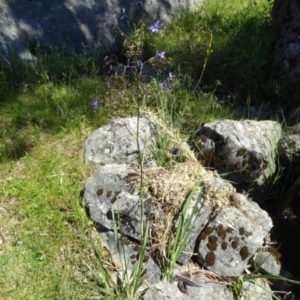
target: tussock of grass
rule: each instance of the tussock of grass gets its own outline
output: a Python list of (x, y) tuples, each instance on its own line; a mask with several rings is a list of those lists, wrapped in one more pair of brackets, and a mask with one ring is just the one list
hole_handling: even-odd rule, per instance
[[(153, 243), (151, 251), (155, 252), (156, 254), (165, 255), (165, 251), (169, 240), (174, 233), (173, 231), (174, 221), (178, 215), (183, 206), (187, 196), (193, 188), (196, 181), (204, 177), (206, 173), (205, 169), (198, 163), (194, 161), (189, 161), (176, 164), (171, 170), (167, 170), (160, 167), (155, 168), (145, 169), (143, 173), (143, 194), (151, 193), (153, 199), (153, 203), (157, 208), (157, 214), (151, 228), (151, 236)], [(138, 187), (140, 182), (138, 179), (135, 185)]]

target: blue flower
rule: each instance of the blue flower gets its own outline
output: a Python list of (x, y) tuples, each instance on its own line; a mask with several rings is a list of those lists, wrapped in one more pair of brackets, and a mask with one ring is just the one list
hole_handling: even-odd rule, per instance
[(153, 25), (149, 27), (149, 30), (154, 33), (159, 33), (160, 32), (159, 25), (160, 22), (158, 21), (156, 21)]
[(90, 103), (90, 104), (93, 109), (97, 109), (101, 106), (100, 105), (97, 100), (95, 100)]
[(172, 81), (175, 77), (176, 79), (176, 75), (171, 72), (170, 72), (168, 77), (169, 78), (167, 79)]
[(168, 81), (166, 81), (164, 82), (159, 84), (161, 88), (166, 89), (168, 88)]
[(173, 80), (175, 77), (176, 79), (176, 75), (171, 72), (170, 72), (168, 76), (168, 77), (165, 82), (159, 84), (161, 88), (166, 89), (168, 88), (169, 82)]
[(161, 51), (163, 52), (158, 52), (157, 55), (159, 59), (160, 60), (164, 60), (167, 58), (165, 57), (166, 51)]

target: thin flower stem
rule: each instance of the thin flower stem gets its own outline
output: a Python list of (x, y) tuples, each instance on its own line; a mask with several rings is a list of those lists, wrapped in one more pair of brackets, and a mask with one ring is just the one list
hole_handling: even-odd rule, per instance
[(204, 63), (200, 77), (193, 91), (193, 93), (195, 92), (202, 80), (203, 75), (207, 65), (208, 59), (210, 55), (213, 51), (211, 48), (212, 48), (213, 36), (213, 34), (210, 35), (210, 40), (208, 44), (207, 50), (206, 52), (207, 54), (205, 58)]

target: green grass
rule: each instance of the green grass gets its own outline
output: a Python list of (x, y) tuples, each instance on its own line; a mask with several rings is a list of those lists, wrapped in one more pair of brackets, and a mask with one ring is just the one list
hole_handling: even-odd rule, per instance
[(1, 184), (2, 188), (1, 195), (1, 234), (4, 242), (1, 246), (1, 268), (0, 285), (4, 299), (57, 299), (84, 298), (82, 292), (88, 291), (92, 284), (88, 283), (86, 288), (79, 286), (78, 281), (83, 284), (87, 271), (82, 272), (82, 260), (89, 260), (91, 253), (86, 232), (90, 227), (84, 211), (80, 206), (80, 193), (84, 181), (90, 173), (82, 163), (78, 163), (84, 135), (64, 131), (57, 135), (45, 135), (37, 144), (30, 154), (24, 156), (16, 162), (12, 161), (2, 164)]
[[(128, 45), (134, 44), (145, 60), (155, 55), (156, 51), (167, 51), (167, 56), (177, 77), (167, 93), (158, 86), (167, 74), (162, 74), (161, 78), (150, 83), (138, 82), (122, 77), (107, 77), (101, 61), (83, 56), (68, 55), (56, 52), (45, 54), (38, 50), (39, 63), (35, 68), (13, 61), (10, 69), (0, 68), (0, 258), (0, 286), (2, 299), (87, 299), (100, 296), (99, 281), (94, 275), (101, 271), (90, 240), (91, 234), (101, 256), (103, 252), (92, 223), (81, 206), (81, 195), (85, 181), (95, 171), (92, 167), (85, 165), (82, 159), (82, 149), (84, 142), (92, 131), (105, 124), (110, 120), (124, 114), (137, 115), (139, 109), (150, 109), (161, 117), (171, 126), (176, 127), (186, 140), (198, 125), (221, 118), (240, 119), (239, 114), (233, 109), (239, 104), (247, 103), (248, 98), (254, 103), (270, 102), (275, 107), (286, 101), (285, 79), (272, 66), (269, 53), (272, 31), (270, 24), (270, 3), (266, 0), (252, 1), (248, 0), (220, 1), (209, 1), (200, 11), (184, 14), (170, 24), (159, 35), (149, 34), (146, 26), (136, 31), (128, 41)], [(158, 160), (165, 166), (168, 162), (163, 148), (161, 153), (157, 152)], [(89, 105), (92, 100), (99, 100), (100, 108), (94, 111)], [(162, 135), (161, 148), (167, 143)], [(133, 96), (132, 89), (136, 89), (137, 94)], [(229, 104), (222, 98), (231, 99)]]

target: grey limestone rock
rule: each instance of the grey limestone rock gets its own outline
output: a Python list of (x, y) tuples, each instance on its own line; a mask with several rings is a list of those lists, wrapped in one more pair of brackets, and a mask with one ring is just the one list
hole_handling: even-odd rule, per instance
[(96, 53), (100, 55), (106, 53), (110, 53), (119, 51), (124, 41), (124, 36), (121, 32), (128, 34), (132, 28), (132, 23), (140, 21), (143, 18), (152, 22), (158, 20), (164, 22), (168, 22), (175, 15), (179, 15), (183, 8), (193, 9), (202, 5), (204, 0), (190, 0), (178, 1), (172, 0), (160, 1), (156, 0), (136, 1), (129, 0), (121, 1), (103, 0), (99, 1), (93, 0), (84, 0), (80, 1), (72, 0), (63, 1), (55, 0), (50, 1), (46, 0), (29, 1), (17, 0), (12, 1), (0, 1), (0, 26), (2, 35), (0, 37), (0, 49), (4, 59), (9, 62), (9, 53), (13, 53), (24, 59), (34, 60), (34, 52), (39, 47), (46, 51), (56, 48), (69, 53), (73, 51), (77, 53), (86, 54)]
[(218, 196), (215, 197), (221, 197), (217, 200), (222, 202), (221, 198), (225, 196), (226, 198), (230, 193), (234, 192), (233, 186), (228, 182), (222, 179), (217, 177), (210, 173), (207, 173), (205, 180), (204, 186), (195, 196), (189, 207), (185, 216), (185, 220), (189, 220), (192, 216), (192, 211), (195, 205), (196, 200), (200, 195), (201, 199), (198, 203), (199, 213), (195, 215), (194, 214), (194, 218), (191, 222), (190, 230), (189, 234), (189, 238), (186, 246), (179, 258), (178, 262), (182, 264), (186, 264), (194, 253), (195, 244), (199, 234), (209, 221), (214, 210), (214, 205), (217, 201), (213, 200), (213, 202), (206, 201), (207, 199), (203, 194), (204, 191), (207, 195), (211, 192), (209, 190), (213, 187), (214, 192), (217, 191)]
[[(136, 269), (136, 263), (141, 250), (139, 244), (125, 237), (122, 238), (120, 234), (117, 235), (117, 240), (113, 231), (109, 231), (105, 232), (100, 232), (101, 239), (103, 247), (104, 245), (111, 254), (112, 263), (118, 270), (118, 276), (121, 278), (129, 278), (133, 276)], [(145, 251), (143, 262), (143, 272), (144, 280), (149, 284), (155, 284), (161, 280), (162, 272), (158, 265), (154, 261), (150, 255)], [(146, 288), (146, 282), (139, 288), (142, 290)], [(112, 279), (117, 283), (117, 277)]]
[(112, 163), (121, 163), (130, 164), (137, 160), (140, 154), (146, 162), (150, 160), (154, 142), (155, 140), (155, 124), (146, 118), (130, 117), (132, 118), (119, 118), (110, 122), (109, 124), (96, 130), (86, 141), (84, 149), (84, 158), (86, 162), (92, 162), (100, 165)]
[(221, 284), (213, 286), (211, 286), (207, 283), (203, 283), (202, 286), (194, 287), (196, 286), (188, 286), (187, 290), (189, 294), (183, 293), (179, 290), (177, 286), (177, 282), (159, 282), (148, 289), (146, 293), (142, 298), (144, 300), (165, 300), (169, 299), (176, 300), (192, 299), (197, 300), (233, 300), (234, 298), (227, 288), (227, 287)]
[[(202, 188), (196, 194), (194, 198), (191, 202), (187, 211), (187, 213), (184, 217), (185, 221), (185, 224), (191, 219), (189, 230), (189, 237), (187, 241), (186, 245), (179, 258), (177, 263), (186, 264), (194, 254), (195, 242), (199, 234), (202, 230), (208, 221), (213, 210), (211, 206), (205, 204), (205, 200), (202, 195)], [(199, 213), (193, 214), (194, 210), (196, 204), (198, 209)], [(198, 197), (200, 197), (200, 201), (196, 201)]]
[(127, 235), (140, 241), (140, 224), (142, 219), (146, 222), (146, 210), (145, 215), (141, 215), (141, 203), (139, 194), (133, 194), (133, 185), (130, 184), (130, 175), (138, 175), (138, 173), (127, 165), (108, 164), (103, 166), (100, 171), (86, 181), (83, 199), (83, 205), (88, 209), (90, 216), (93, 220), (104, 228), (110, 230), (114, 230), (114, 226), (118, 226), (118, 221), (122, 223), (121, 230)]
[(273, 225), (271, 220), (267, 213), (261, 209), (255, 202), (249, 201), (245, 195), (234, 193), (229, 197), (229, 202), (223, 204), (211, 222), (209, 222), (199, 236), (200, 244), (198, 250), (198, 258), (199, 262), (210, 270), (220, 275), (232, 277), (233, 276), (239, 276), (247, 266), (248, 262), (262, 245), (265, 237)]
[(196, 152), (198, 151), (198, 159), (203, 162), (206, 166), (215, 168), (220, 173), (228, 173), (227, 179), (231, 181), (235, 184), (239, 191), (248, 191), (249, 187), (261, 186), (275, 171), (275, 159), (276, 147), (281, 135), (281, 128), (278, 123), (271, 121), (256, 121), (246, 120), (242, 121), (224, 120), (225, 119), (206, 124), (195, 133)]
[(240, 292), (239, 299), (254, 299), (267, 300), (271, 300), (273, 299), (272, 295), (272, 291), (267, 280), (262, 278), (256, 278), (254, 279), (246, 280), (244, 281)]
[(271, 252), (267, 251), (259, 251), (255, 256), (253, 260), (255, 265), (255, 268), (261, 272), (265, 274), (276, 275), (274, 276), (280, 275), (281, 268), (281, 264), (278, 257), (275, 257)]

